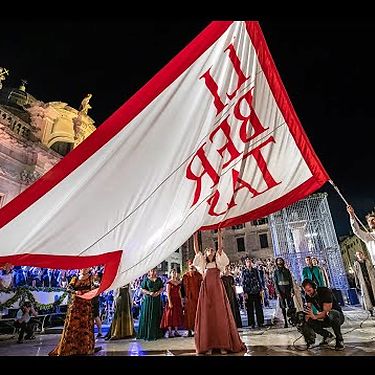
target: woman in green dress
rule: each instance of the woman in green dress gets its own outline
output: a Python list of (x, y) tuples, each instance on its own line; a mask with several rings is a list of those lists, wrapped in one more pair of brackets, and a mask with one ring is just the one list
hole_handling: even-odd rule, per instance
[(130, 338), (135, 336), (134, 325), (132, 316), (131, 311), (132, 304), (129, 291), (129, 284), (117, 289), (116, 292), (115, 313), (109, 330), (105, 340), (114, 340), (121, 339)]
[(144, 296), (141, 308), (137, 338), (148, 340), (155, 340), (163, 337), (163, 333), (160, 326), (162, 315), (162, 302), (160, 296), (163, 290), (163, 282), (157, 275), (156, 268), (149, 271), (147, 278), (146, 276), (141, 284), (141, 290)]

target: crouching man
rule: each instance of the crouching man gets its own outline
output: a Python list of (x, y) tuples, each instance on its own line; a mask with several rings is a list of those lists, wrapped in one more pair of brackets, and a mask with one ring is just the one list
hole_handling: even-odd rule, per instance
[(32, 305), (29, 301), (25, 301), (17, 313), (15, 321), (15, 327), (19, 329), (19, 334), (17, 343), (23, 343), (24, 334), (26, 333), (25, 339), (31, 339), (35, 338), (33, 335), (33, 324), (30, 320), (31, 316), (38, 316)]
[[(342, 350), (345, 348), (341, 331), (341, 326), (344, 322), (345, 317), (331, 289), (324, 287), (317, 287), (313, 281), (309, 279), (305, 279), (302, 284), (302, 286), (305, 292), (307, 305), (305, 313), (306, 324), (303, 325), (302, 332), (307, 344), (307, 348), (311, 347), (315, 342), (316, 333), (322, 336), (324, 340), (318, 345), (323, 346), (327, 346), (332, 338), (333, 340), (333, 334), (324, 328), (332, 327), (336, 340), (335, 350)], [(314, 307), (317, 312), (313, 313), (313, 307)]]

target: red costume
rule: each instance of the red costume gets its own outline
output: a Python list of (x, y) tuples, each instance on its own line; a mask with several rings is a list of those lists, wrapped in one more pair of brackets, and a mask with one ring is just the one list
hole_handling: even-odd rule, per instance
[(202, 280), (202, 276), (199, 272), (195, 271), (187, 271), (183, 276), (182, 282), (185, 294), (186, 301), (184, 311), (184, 325), (185, 329), (190, 330), (194, 330), (196, 314), (198, 300), (200, 288)]
[(180, 293), (181, 284), (174, 285), (170, 280), (166, 283), (169, 285), (169, 296), (172, 307), (169, 307), (169, 303), (167, 303), (164, 309), (163, 315), (160, 327), (163, 329), (170, 327), (182, 327), (183, 323), (183, 318), (182, 303)]

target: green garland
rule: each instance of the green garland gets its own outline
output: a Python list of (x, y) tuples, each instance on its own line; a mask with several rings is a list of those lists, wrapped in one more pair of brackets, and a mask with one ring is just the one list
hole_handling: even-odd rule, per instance
[(21, 298), (21, 291), (19, 291), (17, 290), (14, 296), (9, 299), (3, 303), (0, 303), (0, 308), (10, 308), (15, 302)]
[(1, 289), (0, 292), (5, 293), (17, 292), (18, 290), (23, 289), (31, 291), (53, 292), (58, 292), (67, 290), (65, 288), (57, 287), (39, 287), (25, 286), (21, 286), (16, 288), (11, 288)]
[(0, 303), (0, 308), (10, 308), (16, 301), (21, 300), (21, 301), (28, 300), (32, 303), (37, 310), (48, 310), (60, 305), (68, 294), (68, 291), (64, 290), (64, 292), (57, 300), (52, 303), (48, 304), (42, 304), (36, 301), (31, 291), (43, 291), (47, 292), (58, 291), (62, 291), (62, 288), (38, 288), (20, 287), (14, 290), (5, 290), (1, 292), (9, 293), (13, 291), (15, 292), (15, 295), (3, 303)]

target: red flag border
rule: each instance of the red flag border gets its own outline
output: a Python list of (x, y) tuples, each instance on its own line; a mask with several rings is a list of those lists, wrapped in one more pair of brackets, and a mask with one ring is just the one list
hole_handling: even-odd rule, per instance
[[(226, 31), (233, 21), (216, 21), (211, 23), (191, 42), (147, 83), (102, 124), (91, 136), (72, 151), (59, 163), (23, 192), (6, 205), (0, 211), (0, 229), (37, 201), (71, 173), (102, 147), (127, 125), (148, 105), (189, 67)], [(272, 58), (258, 22), (254, 21), (246, 21), (246, 27), (256, 51), (258, 58), (275, 99), (300, 150), (314, 176), (284, 196), (272, 202), (246, 214), (226, 220), (219, 224), (201, 227), (201, 230), (209, 230), (241, 223), (270, 214), (310, 194), (321, 187), (329, 178), (311, 146), (291, 103)], [(102, 264), (106, 266), (100, 291), (104, 290), (109, 287), (114, 280), (121, 257), (122, 250), (94, 256), (69, 256), (38, 254), (31, 254), (27, 253), (0, 257), (0, 263), (10, 262), (16, 265), (30, 265), (54, 268), (82, 268)]]
[[(187, 69), (226, 31), (233, 21), (213, 21), (161, 70), (106, 120), (102, 124), (94, 133), (66, 156), (54, 167), (0, 210), (0, 229), (36, 202), (89, 158), (109, 141), (128, 124)], [(105, 268), (102, 283), (99, 290), (102, 291), (111, 285), (116, 275), (122, 252), (122, 250), (115, 252), (110, 252), (95, 256), (68, 256), (24, 253), (7, 256), (0, 256), (0, 265), (9, 262), (15, 265), (26, 265), (41, 266), (51, 268), (61, 268), (78, 269), (103, 264)]]
[(257, 54), (259, 62), (270, 87), (270, 89), (292, 135), (313, 176), (309, 179), (288, 193), (281, 197), (248, 213), (232, 218), (227, 219), (220, 223), (201, 227), (200, 230), (213, 230), (219, 227), (226, 227), (240, 224), (266, 216), (283, 208), (303, 198), (317, 190), (326, 182), (330, 179), (328, 175), (313, 149), (309, 140), (294, 109), (269, 50), (260, 26), (258, 22), (246, 21), (246, 28)]

